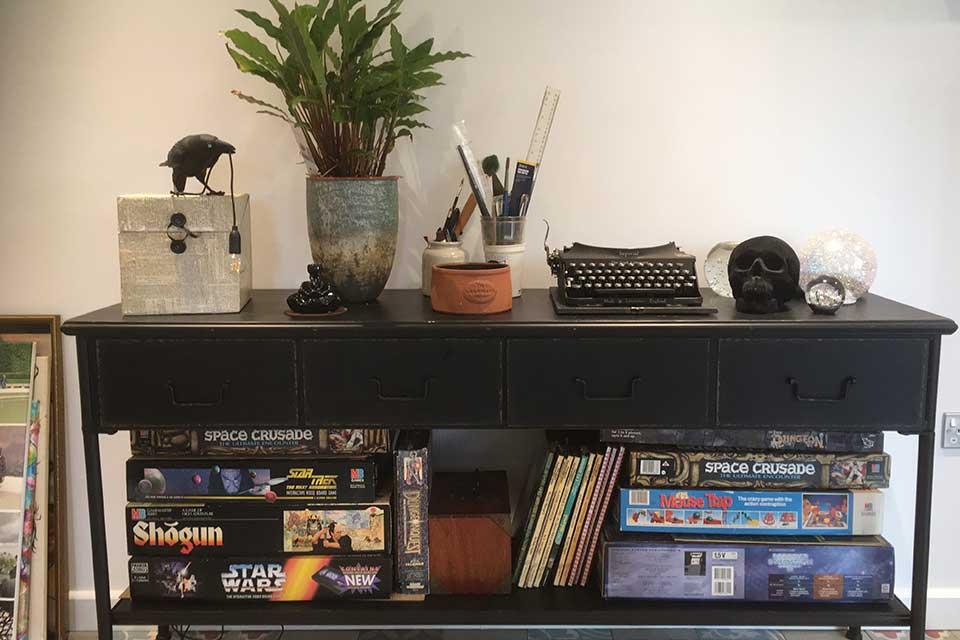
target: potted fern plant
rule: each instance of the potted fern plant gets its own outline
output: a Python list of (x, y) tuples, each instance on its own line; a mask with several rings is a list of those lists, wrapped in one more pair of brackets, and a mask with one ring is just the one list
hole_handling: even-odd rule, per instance
[(237, 10), (267, 36), (273, 47), (240, 28), (226, 31), (227, 50), (240, 71), (257, 76), (279, 89), (285, 103), (281, 106), (234, 91), (238, 97), (259, 107), (259, 112), (286, 120), (293, 128), (308, 171), (306, 186), (308, 227), (313, 258), (320, 265), (345, 300), (356, 303), (374, 300), (382, 291), (390, 274), (395, 254), (398, 223), (397, 177), (383, 177), (387, 160), (398, 139), (413, 136), (414, 129), (428, 127), (417, 117), (427, 109), (420, 91), (443, 83), (434, 65), (468, 56), (458, 51), (433, 52), (433, 38), (408, 48), (395, 24), (403, 0), (391, 0), (370, 18), (362, 0), (320, 0), (316, 4), (296, 5), (290, 10), (279, 0), (269, 0), (277, 15), (276, 22), (250, 10)]

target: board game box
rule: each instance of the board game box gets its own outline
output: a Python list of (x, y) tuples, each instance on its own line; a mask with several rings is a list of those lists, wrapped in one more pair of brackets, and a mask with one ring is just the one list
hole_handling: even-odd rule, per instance
[(678, 446), (682, 448), (752, 450), (816, 453), (883, 453), (883, 432), (839, 432), (807, 430), (717, 429), (647, 429), (617, 428), (601, 430), (601, 441), (621, 444)]
[(130, 597), (135, 600), (185, 600), (215, 602), (230, 601), (304, 601), (338, 599), (388, 598), (392, 590), (392, 559), (385, 555), (341, 556), (304, 556), (282, 557), (261, 555), (239, 558), (205, 557), (201, 558), (174, 558), (134, 557), (129, 560)]
[(851, 489), (884, 488), (889, 486), (890, 460), (888, 454), (810, 454), (788, 453), (741, 453), (725, 451), (685, 451), (677, 449), (634, 449), (629, 452), (628, 481), (631, 487), (702, 487), (794, 489)]
[(384, 429), (331, 429), (272, 427), (198, 429), (133, 429), (130, 433), (132, 455), (137, 457), (196, 456), (237, 456), (241, 457), (303, 455), (350, 455), (354, 456), (388, 452), (389, 446), (389, 431)]
[(401, 594), (429, 594), (429, 540), (428, 513), (430, 480), (429, 431), (412, 431), (401, 434), (395, 448), (395, 502), (397, 513), (395, 531), (396, 587)]
[(364, 553), (389, 553), (391, 512), (389, 493), (368, 504), (318, 504), (308, 505), (289, 503), (263, 504), (244, 502), (129, 504), (126, 509), (127, 549), (130, 555), (224, 556), (306, 554), (323, 555), (344, 555)]
[(622, 532), (673, 532), (733, 535), (878, 535), (882, 532), (883, 493), (873, 490), (824, 492), (808, 491), (772, 491), (677, 489), (624, 489), (620, 490), (620, 507), (615, 512)]
[(775, 602), (872, 602), (890, 600), (894, 582), (894, 549), (884, 539), (875, 536), (836, 538), (785, 538), (775, 541), (768, 538), (732, 538), (728, 540), (708, 539), (652, 534), (623, 534), (608, 525), (601, 546), (600, 576), (604, 598), (731, 600)]
[(204, 459), (152, 459), (132, 458), (127, 461), (127, 496), (130, 501), (202, 500), (258, 500), (262, 501), (293, 500), (304, 502), (370, 502), (376, 498), (376, 465), (372, 460), (353, 458), (309, 459), (231, 458), (222, 460)]

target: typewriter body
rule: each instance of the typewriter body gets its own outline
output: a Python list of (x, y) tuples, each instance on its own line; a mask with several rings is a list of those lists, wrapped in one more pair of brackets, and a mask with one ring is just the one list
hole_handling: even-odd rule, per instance
[(674, 243), (655, 247), (631, 249), (598, 247), (576, 243), (559, 251), (550, 251), (545, 242), (548, 263), (553, 274), (557, 279), (557, 302), (569, 307), (632, 308), (699, 308), (703, 302), (698, 285), (694, 257), (680, 251)]

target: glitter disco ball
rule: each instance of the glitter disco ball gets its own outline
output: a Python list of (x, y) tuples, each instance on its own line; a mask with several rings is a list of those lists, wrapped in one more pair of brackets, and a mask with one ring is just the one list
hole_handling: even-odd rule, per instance
[(739, 243), (732, 241), (719, 243), (710, 250), (704, 263), (704, 273), (708, 286), (718, 295), (728, 298), (734, 298), (728, 276), (728, 265), (730, 255)]
[(834, 229), (816, 233), (803, 245), (799, 256), (801, 265), (800, 286), (805, 292), (811, 281), (820, 276), (827, 275), (835, 277), (841, 281), (845, 288), (845, 297), (844, 304), (853, 304), (869, 291), (876, 277), (877, 263), (875, 251), (867, 241), (855, 233), (839, 229)]

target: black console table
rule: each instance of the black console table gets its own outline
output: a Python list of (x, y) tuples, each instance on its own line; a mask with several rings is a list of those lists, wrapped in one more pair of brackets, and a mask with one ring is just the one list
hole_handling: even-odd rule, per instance
[[(343, 315), (310, 321), (284, 316), (286, 291), (258, 291), (240, 314), (204, 316), (124, 317), (117, 305), (68, 321), (63, 332), (76, 336), (99, 639), (111, 639), (113, 625), (312, 625), (374, 628), (440, 626), (611, 626), (676, 625), (841, 626), (858, 635), (861, 626), (910, 627), (912, 640), (923, 640), (927, 590), (936, 398), (941, 336), (957, 330), (955, 322), (872, 295), (832, 317), (814, 315), (799, 301), (788, 312), (767, 316), (737, 315), (731, 302), (705, 291), (705, 304), (721, 310), (715, 317), (556, 317), (545, 290), (526, 290), (508, 314), (465, 318), (435, 314), (419, 291), (386, 291), (377, 303), (353, 308)], [(222, 604), (110, 602), (99, 436), (132, 427), (257, 425), (501, 428), (595, 428), (608, 426), (880, 429), (915, 435), (919, 438), (911, 610), (898, 599), (872, 605), (606, 601), (593, 588), (521, 590), (511, 595), (482, 597), (430, 596), (424, 602), (252, 603)], [(113, 525), (123, 521), (120, 510), (108, 514)]]

